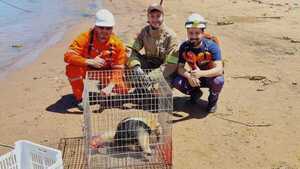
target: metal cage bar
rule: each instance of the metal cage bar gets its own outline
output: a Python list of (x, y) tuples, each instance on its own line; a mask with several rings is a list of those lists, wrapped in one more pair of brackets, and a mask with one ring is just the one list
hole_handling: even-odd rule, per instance
[[(107, 169), (118, 168), (171, 168), (172, 164), (172, 134), (171, 115), (173, 108), (172, 91), (165, 80), (161, 71), (157, 69), (155, 70), (144, 70), (145, 74), (138, 74), (131, 70), (114, 70), (88, 71), (85, 78), (85, 83), (83, 99), (84, 103), (84, 123), (85, 145), (85, 152), (89, 169), (103, 168)], [(96, 147), (93, 147), (93, 143), (96, 143)]]

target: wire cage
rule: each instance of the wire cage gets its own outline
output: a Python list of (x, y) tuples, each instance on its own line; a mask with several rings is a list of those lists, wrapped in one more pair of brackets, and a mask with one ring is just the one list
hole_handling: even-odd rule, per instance
[(172, 134), (171, 115), (173, 108), (172, 91), (163, 77), (161, 70), (157, 69), (155, 70), (143, 70), (144, 72), (137, 72), (133, 70), (116, 70), (88, 71), (86, 75), (83, 100), (84, 104), (84, 123), (85, 145), (85, 152), (89, 169), (104, 168), (104, 169), (121, 168), (127, 169), (136, 168), (172, 168)]

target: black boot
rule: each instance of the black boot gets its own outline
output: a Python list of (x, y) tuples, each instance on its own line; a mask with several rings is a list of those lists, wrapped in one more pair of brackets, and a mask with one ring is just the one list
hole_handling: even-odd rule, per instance
[(203, 93), (200, 88), (196, 88), (198, 89), (194, 89), (191, 93), (190, 100), (192, 104), (196, 104), (200, 99), (202, 97)]
[(210, 92), (208, 99), (208, 103), (207, 110), (208, 113), (215, 113), (217, 110), (217, 103), (219, 94), (217, 94)]
[(213, 105), (215, 106), (208, 106), (207, 108), (207, 112), (210, 113), (215, 113), (217, 110), (217, 104)]

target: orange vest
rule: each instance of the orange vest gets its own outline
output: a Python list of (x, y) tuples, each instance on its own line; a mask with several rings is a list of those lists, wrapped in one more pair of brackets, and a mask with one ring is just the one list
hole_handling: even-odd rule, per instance
[(112, 69), (117, 65), (125, 65), (125, 64), (127, 60), (127, 55), (125, 51), (125, 47), (123, 43), (121, 41), (116, 35), (112, 34), (107, 43), (100, 43), (93, 34), (92, 30), (89, 31), (83, 33), (77, 37), (69, 47), (69, 49), (65, 54), (64, 60), (67, 63), (79, 66), (86, 66), (85, 60), (89, 58), (94, 58), (99, 55), (101, 55), (101, 58), (105, 60), (107, 64), (102, 68), (105, 69)]
[(125, 46), (121, 41), (116, 35), (112, 34), (109, 39), (106, 43), (100, 43), (94, 35), (93, 30), (90, 30), (79, 35), (72, 43), (69, 47), (69, 50), (65, 53), (64, 58), (65, 62), (69, 64), (69, 65), (73, 65), (71, 69), (67, 69), (66, 75), (70, 78), (75, 78), (78, 76), (83, 76), (87, 70), (93, 70), (93, 68), (88, 67), (86, 64), (86, 59), (94, 58), (97, 56), (105, 60), (105, 65), (100, 70), (110, 70), (114, 69), (114, 71), (107, 73), (102, 73), (98, 74), (98, 79), (102, 85), (106, 85), (110, 82), (114, 82), (116, 85), (116, 89), (120, 93), (127, 93), (127, 88), (125, 85), (122, 77), (125, 64), (127, 61), (127, 55), (125, 51)]

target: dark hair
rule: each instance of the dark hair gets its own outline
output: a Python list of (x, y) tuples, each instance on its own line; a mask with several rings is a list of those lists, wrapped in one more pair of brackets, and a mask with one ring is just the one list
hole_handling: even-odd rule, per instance
[(156, 11), (162, 13), (160, 10), (156, 9), (153, 9), (148, 12), (150, 13), (155, 12)]

